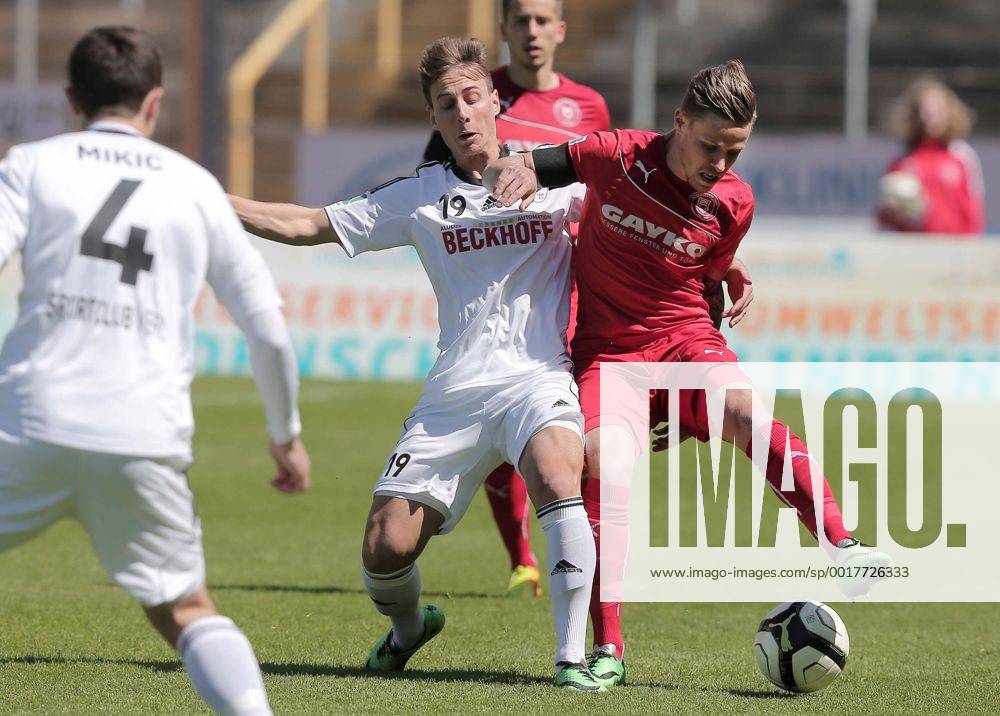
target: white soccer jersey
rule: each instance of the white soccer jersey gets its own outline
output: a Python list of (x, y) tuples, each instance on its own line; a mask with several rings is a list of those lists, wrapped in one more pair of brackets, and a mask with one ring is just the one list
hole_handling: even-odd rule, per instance
[(189, 454), (193, 424), (189, 393), (194, 367), (194, 305), (206, 279), (236, 320), (281, 306), (280, 298), (260, 255), (254, 250), (216, 180), (197, 164), (116, 122), (97, 122), (90, 129), (12, 148), (0, 164), (0, 268), (19, 251), (24, 275), (18, 318), (0, 353), (0, 432), (87, 450), (153, 457)]
[(440, 354), (427, 379), (426, 388), (433, 391), (509, 382), (513, 377), (568, 364), (565, 336), (569, 311), (571, 246), (566, 223), (575, 221), (585, 188), (578, 184), (559, 189), (540, 190), (528, 211), (496, 206), (487, 190), (472, 178), (459, 176), (460, 170), (450, 161), (420, 165), (414, 177), (397, 179), (360, 196), (325, 208), (330, 221), (349, 256), (408, 244), (414, 246), (429, 277), (438, 302)]

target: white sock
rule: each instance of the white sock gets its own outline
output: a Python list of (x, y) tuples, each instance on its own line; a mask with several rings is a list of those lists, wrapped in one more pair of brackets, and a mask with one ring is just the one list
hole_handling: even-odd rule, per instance
[(380, 613), (390, 617), (392, 624), (392, 640), (395, 647), (402, 649), (410, 648), (422, 637), (424, 630), (424, 615), (419, 603), (421, 584), (419, 569), (416, 562), (398, 571), (387, 574), (373, 573), (362, 567), (362, 576), (368, 594)]
[(578, 663), (584, 661), (588, 610), (596, 562), (595, 541), (583, 505), (582, 497), (577, 496), (551, 502), (539, 508), (536, 513), (547, 540), (551, 599), (556, 628), (556, 663), (563, 662)]
[(222, 616), (209, 616), (192, 621), (180, 633), (176, 647), (182, 657), (191, 682), (195, 690), (214, 712), (220, 714), (235, 715), (271, 716), (259, 665), (248, 639), (229, 618)]

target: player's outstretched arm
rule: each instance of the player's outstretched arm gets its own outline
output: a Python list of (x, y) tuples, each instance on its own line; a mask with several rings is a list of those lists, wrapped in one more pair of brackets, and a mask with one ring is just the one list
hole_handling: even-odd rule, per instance
[(268, 240), (289, 245), (302, 246), (312, 246), (328, 243), (340, 243), (337, 235), (332, 228), (324, 208), (315, 209), (288, 203), (260, 202), (233, 195), (226, 195), (246, 230), (255, 235)]

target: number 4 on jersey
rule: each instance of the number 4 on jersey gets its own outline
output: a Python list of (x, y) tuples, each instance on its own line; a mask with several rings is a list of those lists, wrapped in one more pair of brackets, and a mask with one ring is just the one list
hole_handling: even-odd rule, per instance
[(104, 241), (104, 236), (129, 199), (141, 184), (141, 180), (124, 179), (119, 182), (115, 189), (99, 210), (83, 234), (80, 253), (85, 256), (114, 261), (122, 266), (120, 281), (131, 286), (136, 286), (139, 271), (151, 271), (154, 257), (145, 251), (147, 229), (131, 226), (128, 241), (124, 247)]

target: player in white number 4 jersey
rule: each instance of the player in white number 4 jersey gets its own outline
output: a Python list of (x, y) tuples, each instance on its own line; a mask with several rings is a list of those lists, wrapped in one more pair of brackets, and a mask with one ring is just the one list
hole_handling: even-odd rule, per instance
[(162, 96), (160, 54), (147, 36), (127, 27), (91, 30), (75, 47), (70, 58), (70, 101), (91, 123), (87, 130), (12, 148), (0, 164), (0, 268), (19, 252), (24, 276), (18, 318), (0, 353), (0, 552), (29, 539), (62, 517), (73, 516), (83, 524), (110, 578), (142, 603), (151, 622), (180, 651), (194, 688), (215, 711), (236, 714), (270, 714), (260, 670), (249, 642), (232, 621), (218, 614), (206, 589), (200, 525), (184, 470), (191, 464), (192, 417), (189, 392), (193, 372), (194, 306), (206, 278), (247, 337), (254, 374), (265, 401), (278, 489), (291, 494), (309, 486), (309, 460), (298, 438), (297, 369), (276, 288), (259, 254), (252, 248), (217, 182), (199, 166), (148, 138), (154, 130)]
[(479, 181), (478, 172), (500, 154), (495, 118), (501, 107), (484, 62), (485, 50), (479, 41), (445, 38), (424, 49), (420, 78), (433, 123), (451, 150), (455, 161), (422, 165), (414, 177), (400, 179), (324, 210), (231, 199), (246, 227), (265, 238), (295, 245), (339, 242), (349, 255), (404, 245), (415, 246), (439, 301), (440, 355), (376, 485), (363, 545), (363, 580), (377, 610), (391, 618), (392, 630), (372, 649), (366, 666), (383, 672), (402, 668), (413, 653), (443, 628), (444, 616), (438, 608), (419, 605), (420, 581), (416, 560), (432, 535), (450, 531), (461, 518), (484, 478), (504, 460), (519, 466), (547, 539), (553, 610), (556, 623), (556, 684), (583, 691), (604, 691), (583, 662), (587, 611), (596, 550), (579, 494), (582, 465), (582, 416), (564, 340), (568, 317), (570, 244), (566, 225), (584, 192), (581, 187), (541, 192), (525, 210), (500, 210)]

